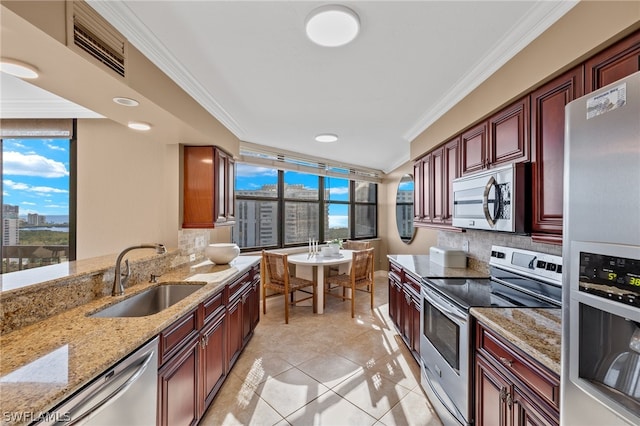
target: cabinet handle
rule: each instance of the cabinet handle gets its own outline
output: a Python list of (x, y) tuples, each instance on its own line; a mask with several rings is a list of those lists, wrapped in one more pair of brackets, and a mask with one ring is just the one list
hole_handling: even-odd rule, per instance
[(202, 350), (203, 348), (204, 350), (205, 344), (205, 340), (204, 336), (202, 337), (201, 338), (199, 343)]
[(507, 388), (503, 388), (505, 387), (501, 388), (499, 395), (500, 400), (503, 402), (505, 402), (507, 394), (506, 389)]
[(511, 409), (512, 407), (513, 399), (511, 394), (509, 392), (506, 396), (506, 400), (508, 408)]
[(513, 366), (513, 361), (504, 357), (500, 357), (499, 359), (502, 364), (506, 366), (511, 367)]

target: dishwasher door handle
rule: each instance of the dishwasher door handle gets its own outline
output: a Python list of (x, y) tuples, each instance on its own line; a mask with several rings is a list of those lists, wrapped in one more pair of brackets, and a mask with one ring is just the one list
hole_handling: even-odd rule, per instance
[[(64, 424), (74, 424), (79, 421), (87, 418), (98, 412), (101, 408), (105, 406), (110, 402), (116, 399), (125, 392), (142, 375), (149, 365), (155, 351), (155, 349), (148, 352), (144, 357), (137, 360), (129, 366), (128, 366), (116, 375), (109, 377), (105, 383), (95, 392), (99, 392), (110, 386), (117, 385), (118, 379), (122, 379), (127, 376), (126, 380), (104, 398), (96, 402), (94, 400), (96, 396), (89, 396), (81, 401), (69, 412), (70, 422)], [(77, 419), (74, 415), (78, 415)]]

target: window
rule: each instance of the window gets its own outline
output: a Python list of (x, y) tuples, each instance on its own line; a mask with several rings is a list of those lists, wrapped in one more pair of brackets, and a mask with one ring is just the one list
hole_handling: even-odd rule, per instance
[(73, 164), (75, 144), (73, 137), (46, 137), (50, 130), (40, 134), (38, 128), (29, 128), (30, 120), (23, 120), (19, 131), (9, 123), (3, 130), (7, 128), (18, 135), (22, 132), (28, 137), (5, 137), (1, 139), (2, 149), (1, 155), (2, 161), (2, 273), (12, 272), (71, 260), (75, 260), (75, 246), (74, 181), (75, 165)]
[(243, 163), (237, 163), (236, 186), (236, 210), (237, 214), (232, 239), (244, 250), (304, 245), (312, 238), (322, 241), (336, 239), (372, 238), (377, 236), (377, 184), (333, 177), (327, 177), (294, 171), (286, 171)]

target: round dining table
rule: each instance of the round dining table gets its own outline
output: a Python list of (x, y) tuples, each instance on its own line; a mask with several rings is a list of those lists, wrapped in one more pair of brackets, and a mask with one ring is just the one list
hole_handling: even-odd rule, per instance
[[(338, 255), (326, 256), (319, 253), (317, 254), (302, 253), (292, 254), (287, 257), (289, 263), (296, 265), (296, 276), (303, 278), (309, 279), (314, 281), (316, 286), (317, 302), (316, 311), (319, 315), (323, 313), (324, 299), (324, 270), (325, 266), (338, 265), (345, 265), (346, 269), (351, 262), (353, 250), (340, 249)], [(313, 268), (316, 268), (316, 278), (313, 277)]]

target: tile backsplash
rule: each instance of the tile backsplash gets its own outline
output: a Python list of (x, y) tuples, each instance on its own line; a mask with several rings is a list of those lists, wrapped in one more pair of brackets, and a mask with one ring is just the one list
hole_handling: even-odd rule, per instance
[(524, 249), (561, 256), (562, 254), (562, 246), (558, 245), (548, 244), (533, 242), (529, 236), (525, 236), (500, 232), (496, 232), (472, 230), (468, 230), (464, 232), (457, 232), (439, 231), (438, 236), (437, 243), (439, 247), (459, 249), (462, 250), (465, 242), (468, 242), (469, 251), (468, 256), (469, 267), (473, 269), (488, 273), (488, 263), (492, 245), (499, 245)]

